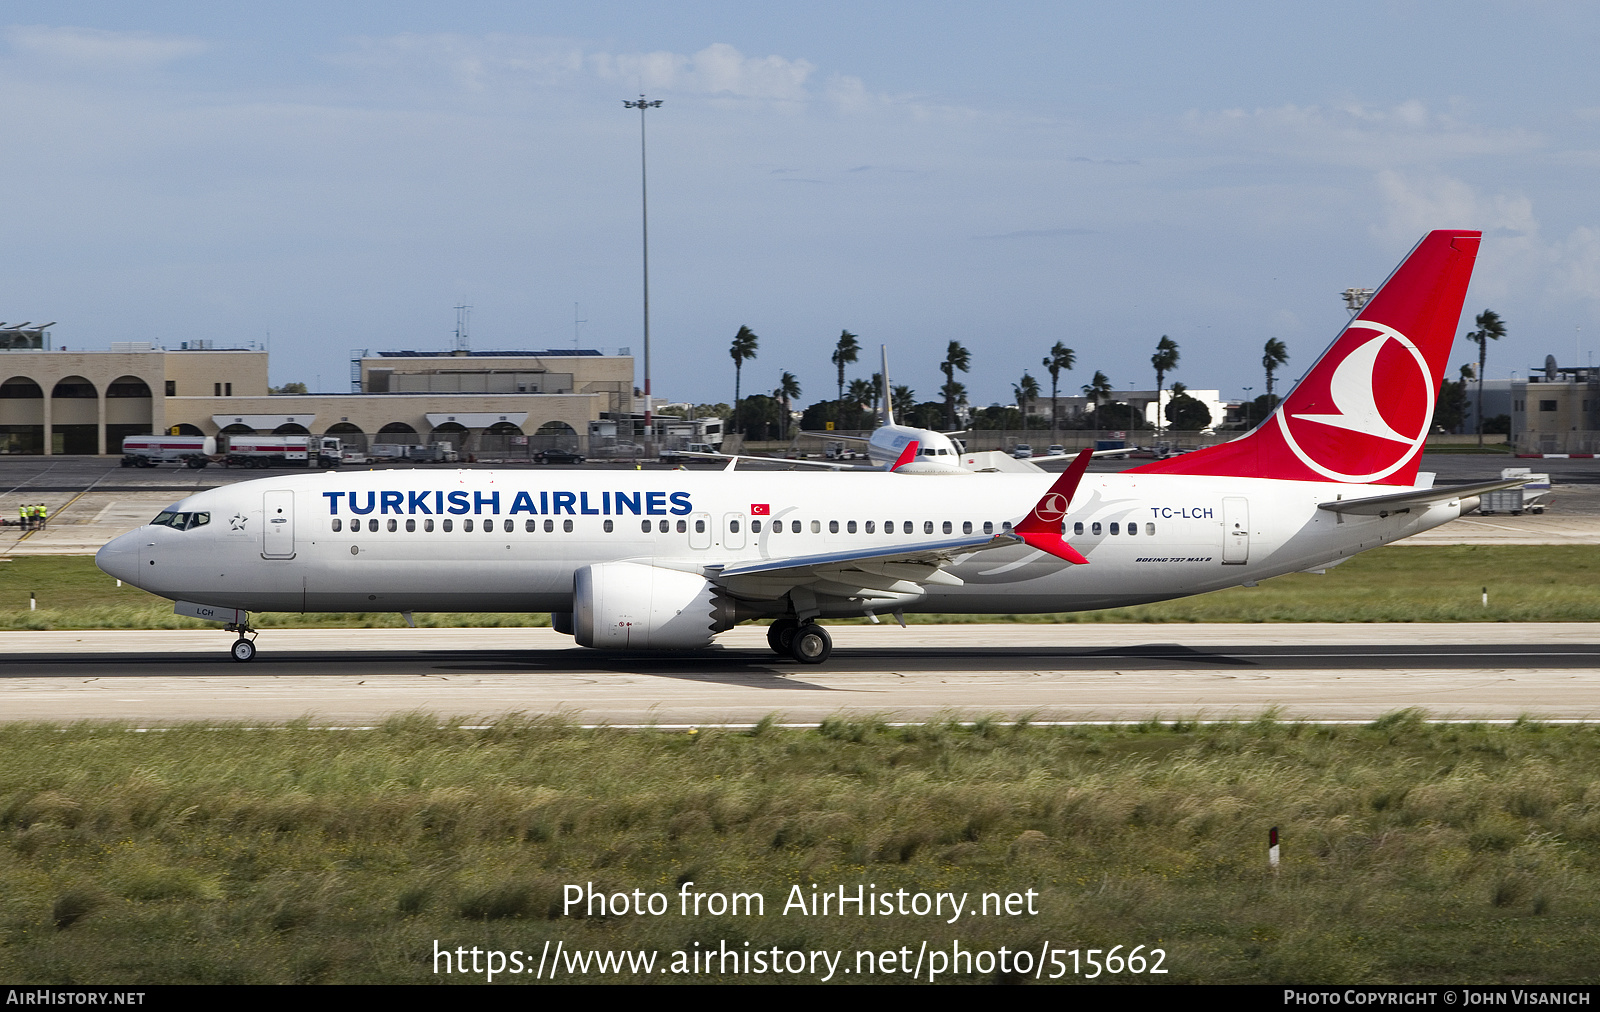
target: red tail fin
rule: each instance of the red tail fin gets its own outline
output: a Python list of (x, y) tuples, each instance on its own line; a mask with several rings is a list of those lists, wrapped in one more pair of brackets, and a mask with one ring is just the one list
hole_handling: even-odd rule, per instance
[(1396, 485), (1413, 485), (1482, 233), (1477, 231), (1441, 230), (1428, 233), (1264, 423), (1239, 439), (1189, 454), (1133, 468), (1137, 472), (1251, 477)]

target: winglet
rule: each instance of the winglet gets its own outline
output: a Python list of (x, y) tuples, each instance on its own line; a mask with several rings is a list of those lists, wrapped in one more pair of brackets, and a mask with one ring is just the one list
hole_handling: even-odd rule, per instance
[(1088, 564), (1088, 560), (1066, 542), (1062, 535), (1063, 520), (1069, 511), (1072, 499), (1093, 455), (1093, 449), (1083, 449), (1023, 520), (1011, 532), (1031, 547), (1075, 564)]
[(919, 446), (919, 441), (915, 440), (911, 440), (901, 453), (898, 458), (889, 470), (892, 471), (897, 471), (902, 467), (915, 460), (918, 454)]

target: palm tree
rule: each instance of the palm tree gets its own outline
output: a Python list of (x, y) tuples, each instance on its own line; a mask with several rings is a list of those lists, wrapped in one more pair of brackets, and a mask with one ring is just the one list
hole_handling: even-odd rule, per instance
[(1111, 383), (1102, 371), (1097, 370), (1090, 383), (1085, 385), (1081, 388), (1085, 397), (1089, 399), (1094, 411), (1096, 429), (1103, 429), (1098, 409), (1101, 401), (1109, 398), (1112, 392)]
[(1025, 432), (1028, 427), (1027, 422), (1027, 403), (1036, 401), (1040, 393), (1040, 388), (1037, 380), (1025, 371), (1019, 383), (1013, 385), (1014, 399), (1018, 406), (1020, 419), (1020, 426)]
[(774, 390), (772, 396), (782, 404), (781, 439), (787, 439), (793, 400), (801, 396), (801, 389), (797, 379), (791, 372), (783, 371), (779, 386)]
[(1506, 335), (1506, 327), (1504, 322), (1494, 310), (1486, 310), (1474, 317), (1478, 330), (1467, 333), (1467, 339), (1479, 345), (1478, 365), (1476, 371), (1478, 390), (1476, 412), (1476, 425), (1479, 447), (1483, 445), (1483, 381), (1486, 365), (1487, 344), (1489, 340), (1497, 340)]
[(860, 349), (857, 336), (847, 330), (843, 330), (838, 340), (836, 347), (831, 356), (831, 360), (837, 369), (838, 395), (838, 412), (836, 416), (838, 427), (843, 427), (844, 387), (845, 366), (856, 362)]
[(970, 371), (970, 353), (957, 341), (951, 340), (948, 345), (946, 357), (939, 367), (946, 376), (947, 381), (942, 391), (945, 399), (947, 427), (952, 430), (956, 429), (955, 408), (958, 399), (965, 394), (965, 387), (954, 380), (955, 371), (966, 372)]
[(853, 418), (857, 423), (856, 427), (860, 427), (860, 412), (862, 407), (870, 404), (874, 401), (873, 387), (869, 381), (862, 379), (853, 379), (849, 384), (846, 396), (847, 402), (854, 407)]
[(1049, 371), (1051, 378), (1051, 399), (1052, 445), (1059, 442), (1058, 429), (1059, 425), (1058, 418), (1057, 395), (1059, 375), (1062, 370), (1071, 370), (1075, 364), (1075, 352), (1058, 341), (1054, 345), (1042, 364)]
[(1275, 401), (1273, 395), (1274, 375), (1276, 370), (1287, 362), (1289, 357), (1284, 343), (1275, 337), (1269, 338), (1264, 347), (1264, 353), (1262, 361), (1266, 376), (1266, 385), (1268, 408), (1275, 406)]
[(736, 390), (735, 388), (733, 431), (739, 433), (739, 408), (742, 362), (757, 357), (758, 336), (746, 326), (741, 326), (731, 345), (730, 354), (735, 363), (736, 371)]
[(915, 405), (915, 391), (907, 385), (897, 385), (892, 388), (892, 404), (898, 404), (902, 413), (910, 411)]
[(1165, 373), (1175, 370), (1179, 359), (1178, 346), (1168, 336), (1163, 335), (1158, 343), (1157, 350), (1150, 360), (1157, 374), (1157, 397), (1156, 428), (1159, 436), (1162, 426), (1162, 412), (1161, 397)]

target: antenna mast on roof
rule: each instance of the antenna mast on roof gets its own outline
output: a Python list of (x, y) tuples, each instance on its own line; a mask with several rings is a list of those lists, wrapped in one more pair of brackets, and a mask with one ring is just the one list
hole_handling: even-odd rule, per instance
[(457, 313), (457, 320), (455, 334), (455, 353), (464, 354), (470, 352), (470, 339), (468, 326), (471, 309), (470, 305), (461, 304), (454, 307)]
[(579, 303), (574, 302), (574, 350), (578, 350), (580, 343), (580, 325), (589, 322), (585, 319), (579, 319)]

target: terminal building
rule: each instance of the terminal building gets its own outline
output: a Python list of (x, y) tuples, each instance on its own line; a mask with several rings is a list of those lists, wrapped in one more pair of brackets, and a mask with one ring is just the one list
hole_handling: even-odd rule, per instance
[(631, 355), (604, 355), (596, 350), (391, 352), (361, 353), (352, 358), (351, 393), (270, 394), (267, 351), (185, 346), (171, 351), (142, 342), (117, 342), (110, 351), (50, 350), (47, 330), (9, 331), (0, 326), (0, 454), (118, 454), (123, 436), (159, 432), (226, 437), (235, 434), (309, 434), (338, 436), (346, 447), (361, 450), (375, 443), (451, 443), (458, 451), (496, 457), (517, 456), (556, 446), (591, 453), (631, 431), (635, 408), (634, 365)]
[[(1552, 356), (1547, 358), (1544, 369), (1533, 372), (1525, 379), (1513, 379), (1508, 382), (1512, 446), (1517, 453), (1600, 453), (1600, 369), (1592, 367), (1560, 367)], [(1487, 405), (1484, 415), (1493, 417)]]

